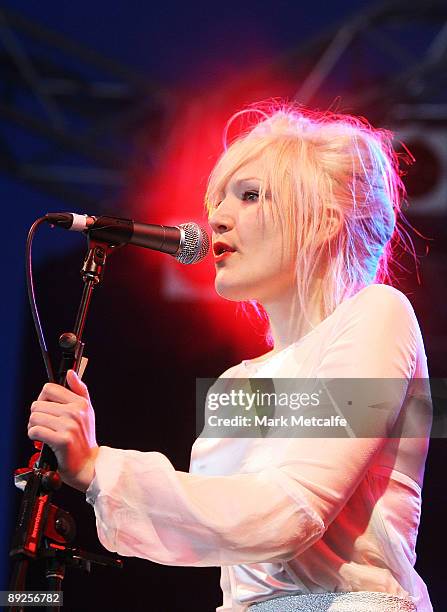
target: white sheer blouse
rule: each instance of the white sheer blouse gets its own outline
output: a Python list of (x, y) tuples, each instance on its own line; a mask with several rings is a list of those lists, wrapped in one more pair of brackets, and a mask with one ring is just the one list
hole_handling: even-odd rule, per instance
[[(218, 611), (244, 611), (252, 603), (280, 595), (341, 591), (381, 591), (413, 600), (419, 612), (432, 612), (426, 586), (414, 569), (416, 539), (420, 516), (422, 479), (428, 445), (429, 423), (421, 424), (421, 438), (289, 438), (198, 438), (193, 446), (189, 473), (177, 471), (165, 456), (157, 452), (142, 452), (101, 447), (95, 466), (95, 477), (87, 492), (87, 500), (94, 506), (99, 539), (107, 549), (123, 555), (143, 557), (162, 564), (192, 566), (221, 566), (223, 602)], [(426, 357), (419, 327), (411, 304), (401, 292), (386, 285), (371, 285), (347, 300), (303, 338), (269, 358), (259, 361), (245, 361), (223, 373), (222, 378), (405, 378), (409, 383), (396, 408), (396, 417), (420, 390), (418, 379), (428, 378)]]

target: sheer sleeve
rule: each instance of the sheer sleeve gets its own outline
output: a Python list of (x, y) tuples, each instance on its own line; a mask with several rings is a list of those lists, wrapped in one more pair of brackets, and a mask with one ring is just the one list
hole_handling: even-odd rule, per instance
[(293, 556), (299, 546), (305, 548), (320, 536), (324, 528), (322, 521), (301, 495), (299, 485), (291, 482), (285, 491), (283, 485), (284, 476), (277, 467), (255, 473), (208, 477), (176, 471), (165, 456), (156, 452), (145, 453), (101, 447), (96, 464), (96, 476), (87, 493), (87, 500), (95, 506), (99, 539), (106, 548), (124, 555), (136, 556), (171, 565), (210, 566), (262, 561)]

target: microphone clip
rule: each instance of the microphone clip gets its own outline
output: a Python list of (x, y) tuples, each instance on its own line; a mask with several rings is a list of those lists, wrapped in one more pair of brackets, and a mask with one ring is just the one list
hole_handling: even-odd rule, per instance
[(88, 250), (84, 259), (83, 266), (81, 270), (82, 277), (84, 282), (90, 281), (95, 285), (100, 283), (103, 279), (104, 271), (107, 257), (116, 247), (105, 242), (101, 242), (93, 239), (89, 236), (88, 243)]

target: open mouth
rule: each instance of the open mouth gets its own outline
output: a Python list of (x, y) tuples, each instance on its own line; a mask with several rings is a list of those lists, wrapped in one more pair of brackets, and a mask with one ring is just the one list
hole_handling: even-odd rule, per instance
[(215, 261), (219, 261), (229, 256), (236, 251), (235, 250), (235, 249), (226, 244), (222, 242), (217, 242), (213, 245), (213, 249)]

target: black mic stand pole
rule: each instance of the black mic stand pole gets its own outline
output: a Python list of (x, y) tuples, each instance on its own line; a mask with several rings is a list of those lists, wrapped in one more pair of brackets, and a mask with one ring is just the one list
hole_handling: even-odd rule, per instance
[[(28, 468), (15, 470), (15, 485), (24, 492), (12, 544), (10, 555), (14, 561), (14, 565), (9, 591), (24, 591), (29, 561), (46, 558), (46, 575), (49, 591), (60, 593), (66, 565), (90, 571), (91, 563), (118, 567), (122, 567), (122, 560), (90, 553), (68, 546), (74, 539), (76, 530), (75, 523), (70, 514), (50, 503), (54, 492), (59, 489), (62, 483), (59, 473), (56, 456), (48, 445), (43, 444), (38, 459), (34, 463), (32, 457)], [(107, 256), (115, 247), (107, 243), (89, 239), (88, 251), (83, 263), (82, 274), (84, 287), (74, 326), (74, 331), (62, 334), (59, 340), (62, 355), (57, 380), (59, 384), (66, 386), (66, 375), (69, 369), (79, 371), (83, 364), (83, 353), (84, 345), (82, 338), (94, 287), (102, 281)], [(57, 594), (48, 601), (44, 602), (48, 611), (60, 611), (60, 600)], [(16, 599), (8, 609), (12, 612), (23, 611), (18, 594)]]

